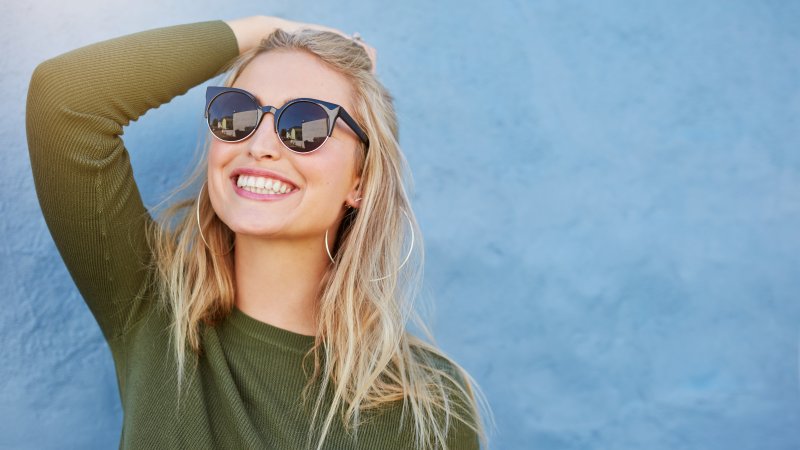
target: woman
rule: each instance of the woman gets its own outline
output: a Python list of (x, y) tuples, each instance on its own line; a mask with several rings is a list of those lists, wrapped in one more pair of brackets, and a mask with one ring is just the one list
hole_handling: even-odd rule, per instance
[[(116, 367), (124, 414), (121, 448), (476, 448), (487, 440), (477, 405), (487, 406), (472, 377), (439, 350), (404, 330), (410, 318), (434, 341), (412, 307), (422, 268), (421, 239), (402, 180), (407, 166), (398, 144), (398, 128), (391, 97), (374, 75), (374, 49), (331, 28), (259, 16), (227, 21), (217, 20), (153, 29), (89, 45), (45, 61), (35, 69), (29, 89), (26, 123), (33, 175), (44, 216), (65, 263), (109, 343)], [(123, 125), (196, 86), (227, 71), (226, 82), (207, 88), (204, 118), (209, 134), (204, 154), (191, 175), (175, 192), (192, 189), (191, 198), (174, 203), (159, 220), (153, 220), (141, 200), (121, 136)]]

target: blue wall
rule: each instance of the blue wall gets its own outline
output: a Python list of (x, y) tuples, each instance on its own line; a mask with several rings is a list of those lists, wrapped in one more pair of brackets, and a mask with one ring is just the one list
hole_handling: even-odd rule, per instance
[[(0, 91), (6, 111), (0, 125), (1, 286), (6, 297), (0, 324), (0, 447), (20, 449), (116, 448), (122, 415), (110, 352), (62, 263), (40, 213), (30, 173), (23, 119), (29, 77), (37, 63), (82, 45), (141, 30), (180, 23), (269, 13), (359, 32), (379, 51), (379, 76), (396, 96), (403, 143), (415, 177), (414, 201), (427, 245), (426, 288), (437, 299), (433, 326), (441, 346), (474, 375), (489, 398), (497, 420), (493, 449), (800, 449), (799, 334), (800, 330), (800, 6), (797, 2), (693, 1), (653, 2), (497, 1), (312, 2), (206, 1), (171, 3), (145, 0), (131, 4), (78, 0), (71, 2), (14, 2), (4, 10)], [(126, 126), (124, 136), (146, 204), (153, 206), (185, 174), (202, 129), (202, 86)], [(175, 141), (166, 147), (158, 135), (169, 128), (175, 132)]]

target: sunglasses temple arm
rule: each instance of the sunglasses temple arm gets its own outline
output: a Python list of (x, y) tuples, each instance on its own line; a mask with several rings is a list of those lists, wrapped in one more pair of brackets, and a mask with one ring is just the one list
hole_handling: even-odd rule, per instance
[(351, 116), (342, 108), (339, 108), (339, 115), (345, 122), (359, 137), (368, 147), (369, 145), (369, 141), (367, 136), (362, 130)]

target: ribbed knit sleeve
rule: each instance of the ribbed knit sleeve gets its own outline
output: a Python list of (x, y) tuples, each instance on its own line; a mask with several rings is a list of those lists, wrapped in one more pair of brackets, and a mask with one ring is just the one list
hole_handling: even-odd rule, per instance
[[(144, 315), (150, 297), (143, 292), (149, 286), (147, 265), (151, 259), (145, 236), (145, 227), (152, 219), (145, 207), (134, 179), (127, 150), (121, 138), (123, 127), (143, 114), (219, 74), (224, 65), (238, 55), (238, 45), (232, 29), (222, 19), (152, 29), (99, 42), (70, 51), (40, 63), (33, 72), (27, 97), (26, 128), (30, 159), (36, 191), (46, 223), (70, 274), (109, 342), (122, 335)], [(164, 142), (164, 152), (180, 143)]]

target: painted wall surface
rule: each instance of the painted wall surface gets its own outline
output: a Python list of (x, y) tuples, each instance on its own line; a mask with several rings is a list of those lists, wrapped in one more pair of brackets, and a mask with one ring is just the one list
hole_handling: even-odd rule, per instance
[[(378, 74), (396, 98), (402, 142), (414, 175), (413, 199), (427, 248), (425, 285), (437, 302), (433, 326), (440, 345), (476, 377), (490, 401), (497, 421), (492, 448), (559, 450), (596, 449), (800, 449), (799, 333), (800, 315), (800, 3), (784, 1), (583, 2), (579, 1), (293, 1), (109, 2), (78, 0), (71, 2), (13, 2), (5, 6), (0, 33), (3, 114), (0, 177), (0, 284), (5, 302), (0, 319), (0, 447), (15, 449), (106, 449), (118, 446), (122, 414), (110, 351), (63, 264), (43, 220), (33, 186), (25, 138), (24, 109), (30, 75), (39, 62), (80, 46), (145, 29), (190, 22), (268, 13), (358, 32), (378, 50)], [(155, 205), (187, 169), (202, 128), (203, 85), (126, 126), (124, 137), (146, 205)]]

